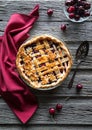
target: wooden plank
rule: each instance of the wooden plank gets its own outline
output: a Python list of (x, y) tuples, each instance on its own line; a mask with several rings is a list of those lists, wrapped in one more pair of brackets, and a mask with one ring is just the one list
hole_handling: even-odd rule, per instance
[[(55, 121), (53, 121), (48, 112), (49, 107), (56, 107), (54, 106), (58, 103), (62, 103), (63, 101), (63, 99), (61, 98), (54, 98), (56, 97), (48, 98), (46, 96), (46, 100), (43, 96), (43, 102), (39, 102), (39, 107), (35, 114), (30, 120), (28, 123), (29, 124), (37, 124), (35, 125), (39, 124), (44, 125), (44, 124), (48, 125), (49, 123), (49, 125), (53, 124), (60, 125), (60, 124), (64, 125), (68, 124), (66, 125), (83, 125), (85, 121), (85, 125), (92, 125), (92, 100), (90, 99), (79, 99), (81, 98), (74, 100), (76, 99), (71, 99), (64, 104), (63, 103), (63, 108), (61, 112), (57, 112), (55, 116)], [(20, 122), (14, 114), (10, 110), (6, 103), (2, 103), (1, 105), (0, 103), (0, 111), (3, 111), (0, 114), (0, 123), (1, 125), (6, 124), (21, 124)]]
[[(87, 22), (79, 24), (77, 24), (69, 22), (46, 22), (48, 21), (44, 22), (38, 22), (40, 21), (36, 22), (32, 29), (30, 33), (31, 37), (42, 34), (49, 34), (61, 39), (63, 39), (65, 41), (81, 41), (85, 40), (92, 41), (92, 25), (90, 21), (89, 23)], [(2, 35), (6, 26), (7, 22), (0, 21), (0, 35)], [(67, 29), (64, 33), (60, 28), (61, 24), (67, 24)]]
[(0, 130), (31, 130), (29, 129), (34, 130), (48, 130), (46, 129), (51, 130), (51, 129), (56, 130), (62, 130), (60, 129), (65, 130), (92, 130), (92, 126), (75, 126), (77, 125), (74, 126), (70, 125), (72, 126), (68, 125), (69, 126), (63, 125), (50, 125), (48, 128), (48, 125), (42, 125), (44, 126), (38, 125), (18, 125), (20, 126), (16, 125), (12, 125), (10, 126), (8, 125), (3, 125), (5, 126), (0, 126)]
[(1, 125), (0, 128), (0, 130), (25, 130), (22, 126), (12, 125), (11, 126), (7, 125)]
[[(30, 35), (33, 37), (33, 36), (41, 34), (49, 34), (61, 39), (63, 39), (65, 41), (81, 41), (85, 40), (92, 41), (92, 29), (91, 31), (92, 25), (90, 21), (89, 23), (87, 22), (79, 24), (77, 24), (69, 22), (44, 22), (46, 23), (42, 22), (37, 22), (34, 27), (31, 31)], [(61, 24), (65, 24), (67, 25), (67, 29), (64, 33), (60, 28)]]
[[(51, 0), (50, 1), (48, 0), (41, 1), (37, 0), (30, 0), (32, 1), (27, 0), (26, 2), (26, 0), (20, 1), (22, 0), (14, 1), (16, 0), (11, 1), (13, 0), (8, 0), (4, 1), (0, 0), (0, 19), (4, 21), (8, 19), (11, 14), (16, 12), (25, 13), (29, 13), (30, 9), (31, 11), (35, 5), (38, 4), (40, 5), (40, 21), (62, 21), (60, 20), (64, 21), (68, 21), (68, 20), (65, 15), (63, 10), (64, 0), (57, 0), (59, 1)], [(50, 19), (47, 15), (47, 9), (48, 9), (51, 8), (54, 10), (53, 17), (51, 18)], [(87, 21), (92, 21), (92, 16), (89, 17), (91, 18)]]

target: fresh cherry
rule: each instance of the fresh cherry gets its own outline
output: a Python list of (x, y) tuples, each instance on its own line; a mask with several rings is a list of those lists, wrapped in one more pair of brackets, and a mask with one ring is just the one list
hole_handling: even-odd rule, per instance
[(81, 18), (80, 17), (79, 15), (75, 15), (74, 19), (77, 21)]
[(52, 9), (48, 9), (47, 12), (47, 13), (50, 17), (51, 15), (52, 17), (53, 11)]
[(81, 84), (77, 84), (76, 87), (77, 91), (80, 91), (83, 87), (83, 85)]
[(66, 25), (64, 24), (61, 25), (61, 30), (65, 31), (66, 29)]
[(75, 11), (75, 7), (73, 6), (71, 6), (67, 9), (68, 13), (73, 13)]
[(70, 19), (72, 19), (76, 16), (75, 15), (74, 13), (70, 13), (69, 16)]
[(49, 114), (53, 116), (55, 115), (55, 109), (53, 108), (49, 108)]
[(70, 6), (70, 0), (67, 0), (65, 3), (66, 6)]
[(82, 6), (83, 5), (83, 1), (82, 0), (78, 0), (77, 4), (78, 6)]
[(75, 4), (75, 1), (73, 0), (66, 0), (65, 5), (67, 6), (71, 6)]
[(61, 105), (63, 104), (57, 104), (56, 106), (56, 110), (59, 111), (61, 110), (63, 106)]
[(90, 12), (85, 12), (84, 15), (86, 17), (90, 16)]
[(82, 7), (84, 6), (79, 6), (78, 11), (79, 15), (82, 16), (84, 15), (85, 11), (86, 10)]
[(86, 9), (90, 9), (91, 8), (91, 4), (87, 2), (84, 4), (84, 8)]

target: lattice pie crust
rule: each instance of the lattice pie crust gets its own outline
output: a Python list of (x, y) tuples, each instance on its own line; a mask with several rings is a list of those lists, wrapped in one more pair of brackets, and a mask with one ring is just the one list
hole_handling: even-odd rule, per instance
[(42, 35), (34, 38), (21, 45), (18, 51), (16, 59), (16, 66), (19, 73), (23, 80), (30, 86), (34, 88), (39, 89), (53, 88), (59, 85), (67, 76), (71, 68), (72, 64), (72, 59), (71, 55), (69, 51), (63, 42), (52, 36), (48, 35)]

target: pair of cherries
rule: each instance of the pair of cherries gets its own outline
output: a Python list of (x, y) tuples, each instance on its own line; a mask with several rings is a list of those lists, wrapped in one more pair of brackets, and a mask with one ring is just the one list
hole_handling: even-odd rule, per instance
[[(47, 12), (48, 16), (52, 16), (53, 14), (53, 9), (48, 9)], [(64, 24), (62, 24), (60, 28), (61, 28), (61, 30), (65, 31), (66, 29), (66, 25)]]
[[(57, 104), (55, 109), (54, 107), (49, 108), (49, 114), (52, 116), (54, 116), (56, 112), (56, 109), (58, 111), (62, 110), (63, 106), (62, 104)], [(76, 87), (77, 92), (80, 92), (83, 87), (83, 85), (81, 84), (77, 84)]]
[(56, 109), (58, 111), (62, 110), (63, 106), (62, 104), (57, 104), (55, 109), (54, 107), (49, 108), (49, 114), (52, 116), (54, 116), (56, 112)]

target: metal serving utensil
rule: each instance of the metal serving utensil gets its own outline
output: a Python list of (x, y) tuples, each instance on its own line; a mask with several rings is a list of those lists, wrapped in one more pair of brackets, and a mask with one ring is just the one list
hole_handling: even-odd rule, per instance
[(89, 42), (87, 41), (85, 41), (81, 43), (76, 52), (75, 59), (77, 63), (76, 68), (70, 81), (68, 85), (69, 90), (71, 87), (72, 89), (74, 79), (79, 66), (85, 59), (88, 54), (89, 50)]

